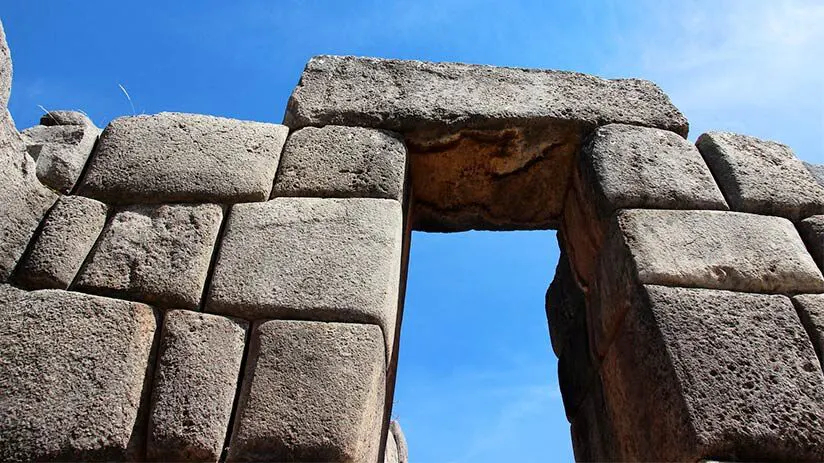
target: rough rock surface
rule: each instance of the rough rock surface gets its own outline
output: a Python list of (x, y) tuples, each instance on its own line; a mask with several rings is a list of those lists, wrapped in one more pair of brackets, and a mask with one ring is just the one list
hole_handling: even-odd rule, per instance
[(387, 436), (384, 455), (384, 463), (398, 463), (399, 461), (398, 448), (393, 433), (389, 432)]
[(777, 215), (796, 221), (815, 214), (824, 214), (824, 189), (787, 145), (748, 136), (725, 132), (709, 132), (700, 136), (696, 144), (713, 173), (732, 210), (769, 215)]
[(397, 135), (386, 131), (354, 127), (326, 126), (321, 128), (308, 127), (292, 133), (288, 138), (281, 157), (279, 170), (273, 189), (272, 196), (315, 197), (366, 197), (402, 200), (406, 166), (406, 150), (403, 140)]
[(148, 370), (156, 323), (154, 311), (146, 305), (70, 292), (51, 290), (28, 292), (0, 285), (0, 351), (3, 359), (0, 363), (0, 388), (3, 392), (0, 401), (0, 461), (55, 461), (132, 460), (141, 457), (143, 443), (138, 410), (144, 397), (144, 380)]
[(824, 215), (815, 215), (807, 218), (797, 223), (797, 228), (799, 233), (819, 268), (824, 270)]
[(714, 290), (645, 286), (625, 320), (621, 334), (611, 348), (601, 367), (605, 396), (621, 451), (620, 460), (649, 461), (695, 461), (708, 456), (730, 461), (765, 460), (823, 460), (824, 453), (824, 374), (790, 300), (786, 296), (750, 294)]
[(383, 337), (380, 328), (374, 325), (275, 320), (262, 323), (254, 329), (227, 461), (291, 461), (364, 462), (377, 460), (383, 414), (385, 379), (385, 362)]
[[(100, 129), (92, 124), (79, 124), (59, 125), (55, 123), (51, 125), (38, 125), (25, 130), (21, 135), (26, 146), (28, 153), (36, 160), (37, 166), (36, 172), (39, 180), (46, 185), (63, 193), (69, 193), (77, 182), (100, 134)], [(70, 117), (62, 112), (54, 122), (61, 121)]]
[(824, 295), (820, 294), (815, 294), (811, 295), (797, 295), (792, 298), (798, 312), (800, 318), (811, 340), (819, 360), (824, 368)]
[(276, 198), (264, 203), (237, 204), (232, 208), (217, 259), (205, 308), (208, 312), (240, 317), (252, 320), (266, 318), (285, 318), (377, 324), (383, 329), (389, 344), (394, 336), (401, 259), (402, 215), (400, 204), (394, 200), (373, 199)]
[(433, 231), (480, 229), (534, 229), (557, 225), (574, 158), (584, 134), (596, 126), (613, 122), (659, 127), (685, 136), (689, 128), (686, 120), (654, 83), (638, 80), (607, 80), (575, 73), (457, 64), (329, 56), (319, 56), (310, 60), (286, 108), (285, 123), (293, 128), (334, 124), (380, 128), (404, 133), (409, 149), (415, 202), (414, 228)]
[(189, 205), (180, 204), (153, 206), (131, 206), (117, 212), (103, 232), (86, 265), (81, 270), (76, 282), (78, 290), (109, 296), (126, 298), (159, 305), (165, 308), (197, 309), (201, 298), (215, 243), (217, 239), (223, 215), (222, 206), (211, 204)]
[(15, 280), (25, 287), (32, 289), (68, 289), (75, 276), (94, 245), (105, 225), (108, 211), (106, 205), (95, 200), (78, 196), (61, 196), (44, 220), (41, 232), (34, 242), (29, 253), (20, 264), (16, 273)]
[(283, 145), (289, 129), (280, 125), (181, 113), (161, 113), (148, 116), (121, 117), (111, 122), (102, 133), (95, 154), (90, 161), (87, 174), (79, 188), (79, 193), (112, 204), (187, 202), (213, 202), (217, 203), (255, 201), (263, 201), (269, 198)]
[(397, 420), (392, 420), (390, 424), (389, 432), (393, 437), (393, 441), (396, 446), (397, 463), (409, 463), (408, 452), (408, 448), (405, 436)]
[(596, 377), (592, 389), (587, 393), (571, 423), (571, 435), (575, 460), (579, 462), (602, 462), (621, 461), (619, 446), (612, 424), (614, 420), (606, 404), (600, 377)]
[(90, 118), (85, 114), (77, 111), (65, 110), (52, 110), (41, 116), (40, 125), (49, 126), (73, 125), (80, 126), (94, 126), (94, 124)]
[(232, 410), (244, 349), (246, 330), (248, 326), (246, 322), (213, 315), (181, 310), (166, 311), (161, 338), (158, 363), (153, 388), (147, 447), (147, 458), (156, 461), (218, 461), (225, 441)]
[(12, 63), (9, 49), (7, 43), (2, 23), (0, 23), (0, 108), (4, 109), (7, 108), (10, 93), (12, 78)]

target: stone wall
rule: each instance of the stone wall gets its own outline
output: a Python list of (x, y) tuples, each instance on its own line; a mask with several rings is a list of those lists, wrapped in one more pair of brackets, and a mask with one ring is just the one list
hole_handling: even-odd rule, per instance
[(546, 300), (550, 332), (577, 460), (824, 460), (824, 276), (824, 192), (815, 166), (804, 166), (785, 145), (729, 133), (704, 133), (695, 145), (686, 141), (688, 122), (654, 83), (635, 79), (607, 80), (575, 73), (329, 56), (312, 58), (291, 98), (282, 125), (176, 113), (118, 118), (101, 131), (83, 114), (59, 110), (44, 115), (41, 124), (18, 133), (6, 109), (12, 68), (5, 42), (0, 43), (0, 163), (0, 353), (0, 459), (7, 461), (83, 460), (407, 462), (406, 442), (397, 423), (390, 423), (411, 231), (558, 229), (562, 255)]

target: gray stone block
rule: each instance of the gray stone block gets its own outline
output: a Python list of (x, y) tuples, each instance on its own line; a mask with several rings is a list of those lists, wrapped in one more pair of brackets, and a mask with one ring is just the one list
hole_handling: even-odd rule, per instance
[(796, 295), (792, 299), (801, 320), (806, 330), (821, 364), (824, 368), (824, 295), (820, 294), (813, 294), (809, 295)]
[(824, 215), (815, 215), (807, 218), (797, 223), (797, 228), (801, 237), (806, 245), (808, 250), (813, 257), (820, 269), (824, 269)]
[(384, 457), (384, 463), (399, 463), (398, 447), (394, 436), (390, 431), (387, 435)]
[(0, 109), (5, 110), (7, 107), (10, 93), (12, 78), (12, 62), (3, 27), (0, 21)]
[(397, 447), (397, 451), (398, 463), (409, 463), (408, 450), (407, 441), (398, 421), (393, 419), (390, 424), (389, 432), (393, 437), (393, 439)]
[(368, 462), (377, 461), (384, 410), (385, 360), (381, 330), (375, 325), (273, 320), (258, 325), (253, 332), (227, 461), (289, 461)]
[(179, 204), (154, 206), (131, 206), (117, 212), (106, 227), (88, 261), (77, 277), (76, 286), (78, 290), (109, 296), (126, 298), (170, 308), (196, 309), (201, 299), (214, 247), (218, 236), (223, 214), (221, 206), (212, 204), (189, 205)]
[(154, 385), (147, 446), (147, 458), (156, 461), (208, 461), (217, 462), (221, 455), (229, 425), (243, 355), (247, 323), (239, 320), (182, 310), (172, 310), (165, 313), (159, 355)]
[(279, 170), (273, 190), (272, 196), (313, 197), (366, 197), (402, 200), (406, 166), (406, 149), (402, 139), (397, 135), (386, 131), (354, 127), (326, 126), (321, 128), (309, 127), (293, 132), (288, 138), (281, 157)]
[(786, 145), (753, 137), (725, 132), (709, 132), (700, 136), (696, 144), (711, 170), (732, 210), (785, 217), (794, 221), (816, 214), (824, 214), (824, 189), (803, 164)]
[(269, 198), (283, 145), (289, 129), (280, 125), (181, 113), (161, 113), (149, 116), (122, 117), (112, 121), (102, 134), (94, 155), (90, 161), (87, 173), (79, 188), (79, 194), (92, 197), (111, 204), (201, 202), (225, 203), (251, 201), (263, 201)]
[(43, 184), (63, 193), (69, 193), (79, 179), (87, 160), (91, 154), (100, 131), (97, 127), (90, 125), (56, 125), (52, 126), (38, 125), (25, 130), (21, 135), (26, 145), (27, 150), (37, 163), (37, 177)]
[(402, 214), (398, 201), (380, 199), (277, 198), (266, 203), (235, 204), (230, 213), (217, 259), (205, 308), (209, 312), (250, 319), (283, 318), (377, 324), (382, 328), (389, 344), (393, 340), (399, 293), (399, 275), (401, 262)]
[(627, 208), (683, 209), (710, 209), (725, 210), (729, 209), (707, 166), (695, 146), (676, 134), (664, 130), (619, 124), (611, 124), (597, 129), (582, 149), (579, 165), (585, 183), (592, 187), (599, 214), (606, 220), (615, 210)]
[(822, 461), (824, 453), (824, 376), (809, 340), (789, 299), (784, 296), (656, 286), (646, 286), (641, 289), (625, 319), (621, 333), (605, 358), (601, 371), (606, 401), (621, 453), (618, 459), (624, 461), (694, 461), (709, 457), (736, 461), (759, 460)]
[(8, 280), (25, 251), (41, 220), (58, 197), (37, 180), (35, 173), (35, 163), (27, 153), (8, 111), (0, 107), (0, 218), (0, 283)]
[(28, 255), (19, 265), (15, 278), (21, 285), (31, 289), (67, 289), (73, 280), (95, 243), (106, 223), (108, 209), (106, 205), (95, 200), (78, 196), (61, 196), (44, 220), (41, 232), (34, 242)]
[(0, 401), (0, 459), (4, 461), (122, 461), (142, 458), (143, 437), (141, 431), (145, 425), (141, 420), (141, 402), (146, 399), (144, 379), (151, 364), (150, 360), (156, 323), (155, 315), (150, 307), (142, 304), (56, 290), (28, 292), (0, 285), (0, 349), (3, 359), (0, 363), (0, 388), (3, 392)]
[(87, 115), (78, 111), (64, 110), (52, 110), (40, 117), (40, 124), (46, 126), (74, 125), (77, 126), (94, 126), (94, 124)]
[(413, 131), (487, 127), (493, 123), (550, 120), (567, 120), (593, 127), (609, 123), (626, 123), (663, 128), (687, 136), (688, 122), (654, 83), (635, 79), (608, 80), (571, 72), (510, 68), (450, 63), (438, 63), (339, 56), (316, 56), (309, 61), (289, 101), (284, 122), (294, 129), (306, 126), (340, 125), (382, 128), (405, 133)]

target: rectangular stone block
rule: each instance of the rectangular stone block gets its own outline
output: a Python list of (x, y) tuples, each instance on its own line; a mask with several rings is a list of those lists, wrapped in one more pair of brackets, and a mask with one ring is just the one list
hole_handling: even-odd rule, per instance
[(235, 205), (231, 210), (213, 274), (205, 311), (250, 319), (283, 318), (377, 324), (382, 328), (388, 344), (393, 340), (398, 302), (403, 230), (401, 205), (396, 201), (381, 199), (276, 198), (268, 202)]
[(655, 84), (639, 80), (607, 80), (575, 73), (459, 64), (328, 56), (319, 56), (310, 60), (288, 104), (284, 122), (294, 129), (309, 126), (340, 125), (379, 128), (403, 133), (409, 150), (412, 192), (415, 196), (413, 228), (426, 231), (458, 231), (474, 229), (544, 229), (558, 225), (574, 159), (584, 136), (598, 125), (620, 123), (657, 127), (687, 136), (687, 121)]
[(824, 292), (824, 280), (792, 224), (787, 219), (734, 212), (706, 211), (644, 210), (622, 210), (615, 217), (599, 260), (597, 288), (592, 294), (590, 321), (597, 353), (603, 355), (628, 308), (628, 293), (636, 283), (720, 289), (760, 293), (782, 293), (787, 294)]
[(28, 292), (3, 285), (0, 290), (0, 388), (3, 392), (0, 404), (0, 461), (133, 461), (142, 458), (144, 422), (140, 421), (139, 409), (144, 398), (144, 380), (149, 368), (156, 322), (153, 309), (143, 304), (56, 290)]
[(798, 231), (814, 260), (820, 269), (824, 269), (824, 215), (817, 215), (806, 218), (796, 224)]
[(181, 310), (166, 311), (162, 330), (157, 368), (154, 381), (147, 447), (147, 457), (154, 461), (218, 461), (225, 442), (232, 411), (244, 350), (247, 322), (213, 315)]
[(326, 126), (321, 128), (307, 127), (290, 134), (282, 154), (272, 196), (307, 197), (360, 197), (393, 199), (402, 202), (406, 168), (406, 148), (402, 139), (399, 135), (386, 131), (356, 127)]
[(221, 206), (213, 204), (188, 205), (130, 206), (118, 211), (104, 230), (97, 246), (76, 280), (76, 288), (82, 291), (156, 304), (168, 308), (196, 309), (200, 303), (215, 243), (218, 236), (223, 215)]
[(692, 288), (679, 288), (648, 285), (638, 289), (619, 335), (604, 360), (601, 371), (606, 402), (620, 450), (619, 461), (694, 461), (709, 457), (733, 461), (744, 460), (821, 461), (824, 456), (824, 377), (810, 342), (788, 297)]
[(817, 214), (824, 214), (824, 189), (802, 163), (786, 145), (749, 136), (725, 132), (711, 132), (700, 135), (696, 144), (713, 173), (731, 208), (736, 211), (782, 216), (795, 221)]
[(288, 132), (286, 126), (182, 113), (159, 113), (161, 114), (115, 118), (103, 132), (78, 193), (112, 204), (199, 202), (228, 203), (250, 201), (263, 201), (269, 198), (281, 151)]
[(104, 227), (106, 222), (108, 206), (95, 200), (78, 196), (61, 196), (45, 218), (39, 235), (34, 242), (29, 253), (20, 264), (16, 272), (15, 280), (21, 285), (30, 289), (65, 289), (69, 287)]
[(792, 298), (794, 304), (797, 310), (799, 316), (809, 336), (823, 369), (824, 367), (824, 295), (820, 294), (813, 294), (811, 295), (797, 295)]
[(382, 331), (375, 325), (273, 320), (259, 324), (253, 332), (227, 461), (373, 462), (378, 460), (383, 415), (386, 364)]
[(80, 125), (76, 124), (78, 117), (67, 116), (62, 112), (48, 118), (53, 122), (65, 121), (72, 123), (66, 125), (58, 124), (34, 126), (23, 131), (21, 135), (29, 153), (36, 161), (36, 173), (39, 180), (49, 187), (62, 193), (67, 193), (71, 192), (82, 173), (87, 160), (90, 156), (101, 131), (86, 118), (87, 124)]

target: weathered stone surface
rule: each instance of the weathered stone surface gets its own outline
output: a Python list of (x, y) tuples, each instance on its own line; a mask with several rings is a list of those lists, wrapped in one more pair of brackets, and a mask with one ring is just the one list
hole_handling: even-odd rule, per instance
[(824, 213), (824, 189), (814, 178), (804, 165), (786, 145), (749, 136), (725, 132), (709, 132), (700, 136), (696, 143), (732, 209), (738, 211), (781, 216), (796, 221), (812, 215)]
[(0, 23), (0, 109), (6, 109), (8, 104), (10, 93), (12, 78), (12, 63), (9, 49), (6, 40), (2, 23)]
[(571, 338), (576, 335), (578, 323), (582, 318), (585, 322), (585, 296), (577, 284), (566, 253), (562, 246), (558, 263), (555, 270), (554, 277), (546, 293), (545, 306), (552, 346), (557, 358), (571, 345)]
[(44, 215), (56, 200), (57, 196), (37, 181), (35, 173), (35, 163), (27, 153), (8, 111), (4, 108), (0, 108), (0, 216), (4, 220), (0, 220), (0, 282), (7, 282)]
[(235, 205), (230, 213), (211, 282), (205, 311), (250, 319), (286, 318), (378, 324), (383, 330), (389, 344), (393, 340), (398, 302), (398, 290), (403, 229), (400, 203), (392, 200), (375, 199), (276, 198), (268, 202)]
[(51, 290), (28, 292), (0, 285), (0, 349), (3, 359), (0, 363), (0, 436), (0, 461), (51, 461), (132, 460), (142, 457), (142, 441), (139, 408), (145, 392), (144, 378), (149, 368), (156, 320), (152, 309), (145, 305), (70, 292)]
[(281, 157), (279, 170), (273, 189), (272, 196), (315, 197), (366, 197), (402, 200), (406, 166), (406, 149), (402, 139), (398, 135), (385, 131), (355, 127), (327, 126), (322, 128), (308, 127), (292, 133), (288, 138)]
[(797, 295), (792, 298), (793, 302), (796, 307), (800, 318), (811, 340), (816, 353), (824, 368), (824, 295), (820, 294), (814, 294), (812, 295)]
[(41, 116), (40, 124), (46, 126), (74, 125), (83, 126), (94, 126), (94, 124), (86, 114), (77, 111), (65, 110), (52, 110)]
[(29, 253), (19, 265), (15, 279), (22, 285), (31, 289), (67, 289), (94, 245), (105, 225), (108, 211), (106, 205), (95, 200), (78, 196), (61, 196), (44, 220), (41, 232), (34, 242)]
[(380, 328), (374, 325), (275, 320), (262, 323), (254, 329), (227, 461), (289, 461), (368, 462), (377, 460), (383, 415), (385, 378), (385, 361), (383, 337)]
[(158, 364), (154, 384), (147, 447), (148, 459), (158, 461), (218, 461), (226, 438), (242, 360), (247, 326), (246, 322), (213, 315), (181, 310), (167, 311), (163, 325)]
[(716, 290), (645, 286), (640, 291), (624, 322), (621, 334), (610, 349), (601, 369), (606, 401), (620, 448), (620, 459), (626, 461), (694, 461), (708, 457), (733, 460), (823, 460), (824, 456), (824, 378), (812, 347), (789, 299), (785, 296), (738, 293)]
[(398, 448), (393, 434), (390, 431), (387, 435), (384, 457), (384, 463), (398, 463), (399, 461)]
[(396, 446), (397, 463), (409, 463), (408, 452), (408, 448), (405, 436), (397, 420), (392, 420), (390, 424), (389, 434), (393, 436), (393, 441)]
[(813, 257), (816, 263), (820, 269), (824, 269), (824, 215), (816, 215), (803, 220), (797, 223), (797, 228), (801, 237), (806, 245), (808, 250)]
[(168, 308), (196, 309), (201, 298), (214, 246), (217, 239), (223, 215), (222, 206), (211, 204), (189, 205), (178, 204), (154, 206), (130, 206), (116, 213), (101, 235), (97, 246), (77, 278), (76, 287), (80, 290), (103, 295), (126, 298), (159, 305)]
[(599, 356), (604, 355), (629, 308), (630, 291), (638, 283), (721, 289), (761, 293), (812, 293), (824, 291), (824, 280), (792, 224), (787, 219), (734, 212), (708, 211), (635, 210), (623, 210), (616, 215), (599, 259), (597, 287), (591, 294), (590, 319), (594, 345)]
[(39, 180), (44, 184), (63, 193), (69, 193), (79, 179), (86, 162), (92, 151), (100, 131), (97, 127), (85, 125), (57, 125), (51, 126), (39, 125), (25, 130), (21, 134), (29, 154), (36, 160), (37, 166), (36, 172)]
[(616, 436), (612, 424), (614, 420), (605, 402), (602, 385), (599, 376), (593, 382), (593, 386), (587, 393), (579, 408), (571, 422), (571, 435), (574, 454), (576, 462), (597, 462), (620, 461), (619, 442), (616, 441)]
[(114, 204), (188, 202), (212, 202), (219, 203), (253, 201), (263, 201), (269, 198), (283, 145), (289, 129), (281, 125), (228, 119), (202, 115), (175, 113), (161, 113), (148, 116), (121, 117), (111, 122), (103, 132), (85, 177), (79, 189), (80, 194)]
[(653, 83), (637, 80), (607, 80), (575, 73), (459, 64), (328, 56), (318, 56), (309, 62), (288, 104), (284, 122), (292, 128), (333, 124), (387, 129), (403, 133), (409, 146), (415, 208), (414, 227), (421, 230), (436, 231), (479, 229), (532, 229), (558, 225), (573, 160), (584, 134), (598, 125), (618, 123), (659, 127), (685, 136), (689, 127), (684, 117)]

